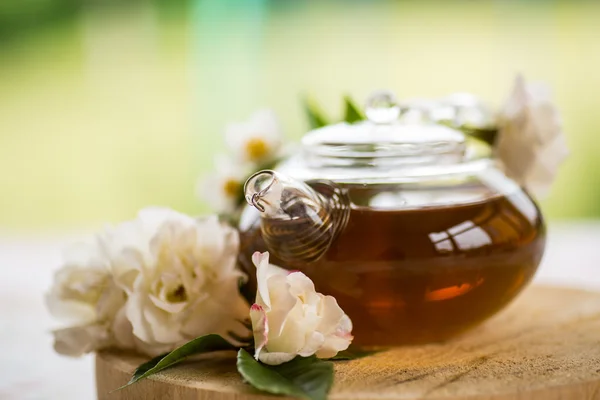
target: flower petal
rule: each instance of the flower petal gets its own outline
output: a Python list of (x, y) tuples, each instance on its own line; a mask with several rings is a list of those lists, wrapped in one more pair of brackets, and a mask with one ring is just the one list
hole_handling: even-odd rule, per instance
[(156, 307), (168, 313), (175, 314), (179, 313), (184, 310), (187, 305), (187, 302), (170, 302), (164, 301), (160, 299), (155, 296), (150, 294), (148, 297)]
[(155, 342), (163, 344), (168, 344), (177, 343), (185, 340), (185, 336), (181, 333), (181, 323), (169, 313), (156, 307), (149, 301), (147, 301), (143, 309), (143, 315), (149, 326), (152, 331), (152, 336)]
[(151, 327), (144, 314), (145, 304), (145, 300), (143, 294), (134, 292), (129, 297), (126, 304), (126, 312), (127, 318), (131, 323), (134, 335), (141, 340), (148, 343), (154, 343), (155, 339)]
[[(280, 274), (271, 275), (267, 280), (269, 291), (268, 289), (269, 296), (274, 305), (271, 309), (265, 307), (265, 309), (269, 314), (269, 324), (273, 335), (280, 335), (287, 319), (290, 313), (297, 305), (298, 299), (290, 294), (289, 284), (287, 282), (286, 275)], [(257, 295), (257, 303), (260, 304), (260, 300)]]
[(251, 306), (250, 312), (250, 318), (252, 323), (254, 340), (255, 344), (255, 358), (258, 359), (261, 352), (263, 348), (267, 345), (268, 341), (268, 337), (269, 329), (267, 317), (266, 313), (262, 306), (256, 303)]
[(351, 333), (352, 329), (352, 323), (350, 319), (347, 315), (344, 315), (338, 324), (334, 333), (332, 334), (326, 335), (325, 341), (320, 349), (316, 352), (317, 358), (330, 358), (336, 355), (340, 351), (346, 350), (354, 339)]
[(274, 353), (269, 352), (265, 351), (262, 351), (259, 356), (259, 360), (265, 364), (270, 365), (277, 365), (293, 360), (297, 354), (293, 353), (274, 352)]
[(96, 318), (96, 310), (94, 305), (89, 303), (73, 300), (69, 300), (63, 299), (51, 293), (46, 295), (46, 305), (52, 316), (67, 323), (73, 323), (84, 324), (93, 322)]
[(306, 357), (310, 356), (314, 354), (322, 347), (325, 342), (325, 338), (323, 334), (315, 331), (308, 334), (303, 348), (298, 351), (298, 355), (303, 356), (301, 357)]
[(91, 324), (93, 325), (79, 326), (56, 330), (53, 333), (55, 341), (54, 348), (57, 353), (73, 357), (78, 357), (84, 354), (106, 347), (108, 344), (109, 337), (107, 333), (106, 327), (99, 325)]
[(270, 352), (280, 352), (297, 354), (306, 345), (307, 335), (311, 331), (310, 327), (305, 326), (306, 319), (304, 318), (303, 307), (300, 301), (296, 300), (296, 303), (292, 310), (286, 313), (285, 318), (282, 319), (283, 324), (279, 330), (276, 330), (273, 320), (275, 317), (280, 318), (283, 312), (279, 315), (273, 312), (267, 312), (269, 323), (269, 342), (266, 349)]
[(318, 329), (326, 335), (335, 332), (339, 325), (341, 320), (345, 317), (347, 317), (343, 310), (339, 306), (335, 298), (331, 296), (322, 296), (322, 300), (320, 304), (320, 308), (319, 313), (322, 317)]
[(256, 302), (262, 306), (264, 306), (266, 310), (270, 310), (271, 304), (268, 285), (269, 269), (269, 253), (267, 252), (261, 253), (256, 251), (252, 256), (252, 261), (255, 266), (257, 270), (257, 289)]
[(290, 293), (292, 296), (301, 297), (304, 299), (308, 298), (309, 294), (315, 294), (315, 288), (314, 284), (304, 273), (297, 271), (287, 274), (287, 281), (290, 285)]
[(125, 306), (117, 312), (111, 327), (112, 333), (116, 347), (122, 349), (135, 349), (135, 337), (133, 334), (133, 330), (132, 325), (127, 318)]

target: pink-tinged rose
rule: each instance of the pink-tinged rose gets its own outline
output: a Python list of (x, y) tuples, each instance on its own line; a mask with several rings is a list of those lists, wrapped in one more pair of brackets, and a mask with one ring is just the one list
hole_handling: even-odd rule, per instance
[(352, 324), (349, 318), (339, 306), (334, 298), (316, 292), (313, 282), (301, 272), (290, 272), (269, 263), (269, 253), (256, 253), (251, 257), (257, 269), (257, 279), (258, 287), (255, 304), (251, 308), (250, 312), (256, 349), (255, 358), (266, 364), (275, 365), (290, 361), (298, 355), (305, 357), (315, 355), (320, 358), (331, 358), (341, 351), (347, 349), (353, 338), (351, 334)]

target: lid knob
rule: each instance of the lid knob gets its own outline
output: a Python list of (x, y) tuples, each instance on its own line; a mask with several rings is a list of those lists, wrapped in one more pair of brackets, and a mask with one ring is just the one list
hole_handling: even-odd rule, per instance
[(369, 121), (378, 124), (390, 124), (397, 120), (400, 114), (400, 107), (397, 102), (397, 100), (393, 92), (384, 90), (373, 93), (367, 100), (365, 109), (365, 113)]

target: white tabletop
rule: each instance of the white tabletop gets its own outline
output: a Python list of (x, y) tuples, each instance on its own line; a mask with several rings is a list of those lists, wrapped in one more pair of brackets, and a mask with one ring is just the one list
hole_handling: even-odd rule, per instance
[[(79, 236), (74, 234), (29, 236), (25, 235), (6, 234), (0, 234), (0, 399), (40, 399), (83, 400), (95, 398), (93, 363), (92, 355), (78, 359), (70, 359), (53, 353), (50, 330), (56, 326), (45, 310), (43, 294), (50, 285), (52, 274), (60, 262), (60, 251), (68, 243)], [(538, 282), (600, 290), (600, 221), (594, 222), (560, 223), (551, 224), (546, 254), (535, 280)]]

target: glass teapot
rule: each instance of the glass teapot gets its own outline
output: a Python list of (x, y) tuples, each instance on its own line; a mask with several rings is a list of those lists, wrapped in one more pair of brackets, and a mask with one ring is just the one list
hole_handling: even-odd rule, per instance
[(516, 296), (532, 278), (542, 257), (545, 243), (545, 227), (539, 209), (526, 192), (504, 174), (498, 160), (477, 155), (462, 132), (434, 122), (433, 108), (416, 104), (400, 107), (390, 93), (382, 92), (369, 99), (365, 112), (368, 120), (352, 124), (340, 123), (311, 131), (303, 137), (301, 151), (284, 161), (273, 171), (260, 171), (249, 178), (244, 188), (247, 203), (240, 220), (241, 248), (240, 261), (251, 277), (255, 276), (251, 256), (254, 251), (270, 251), (272, 264), (303, 272), (312, 279), (318, 291), (334, 296), (354, 323), (354, 343), (364, 347), (397, 345), (440, 341), (467, 330), (494, 314)]

